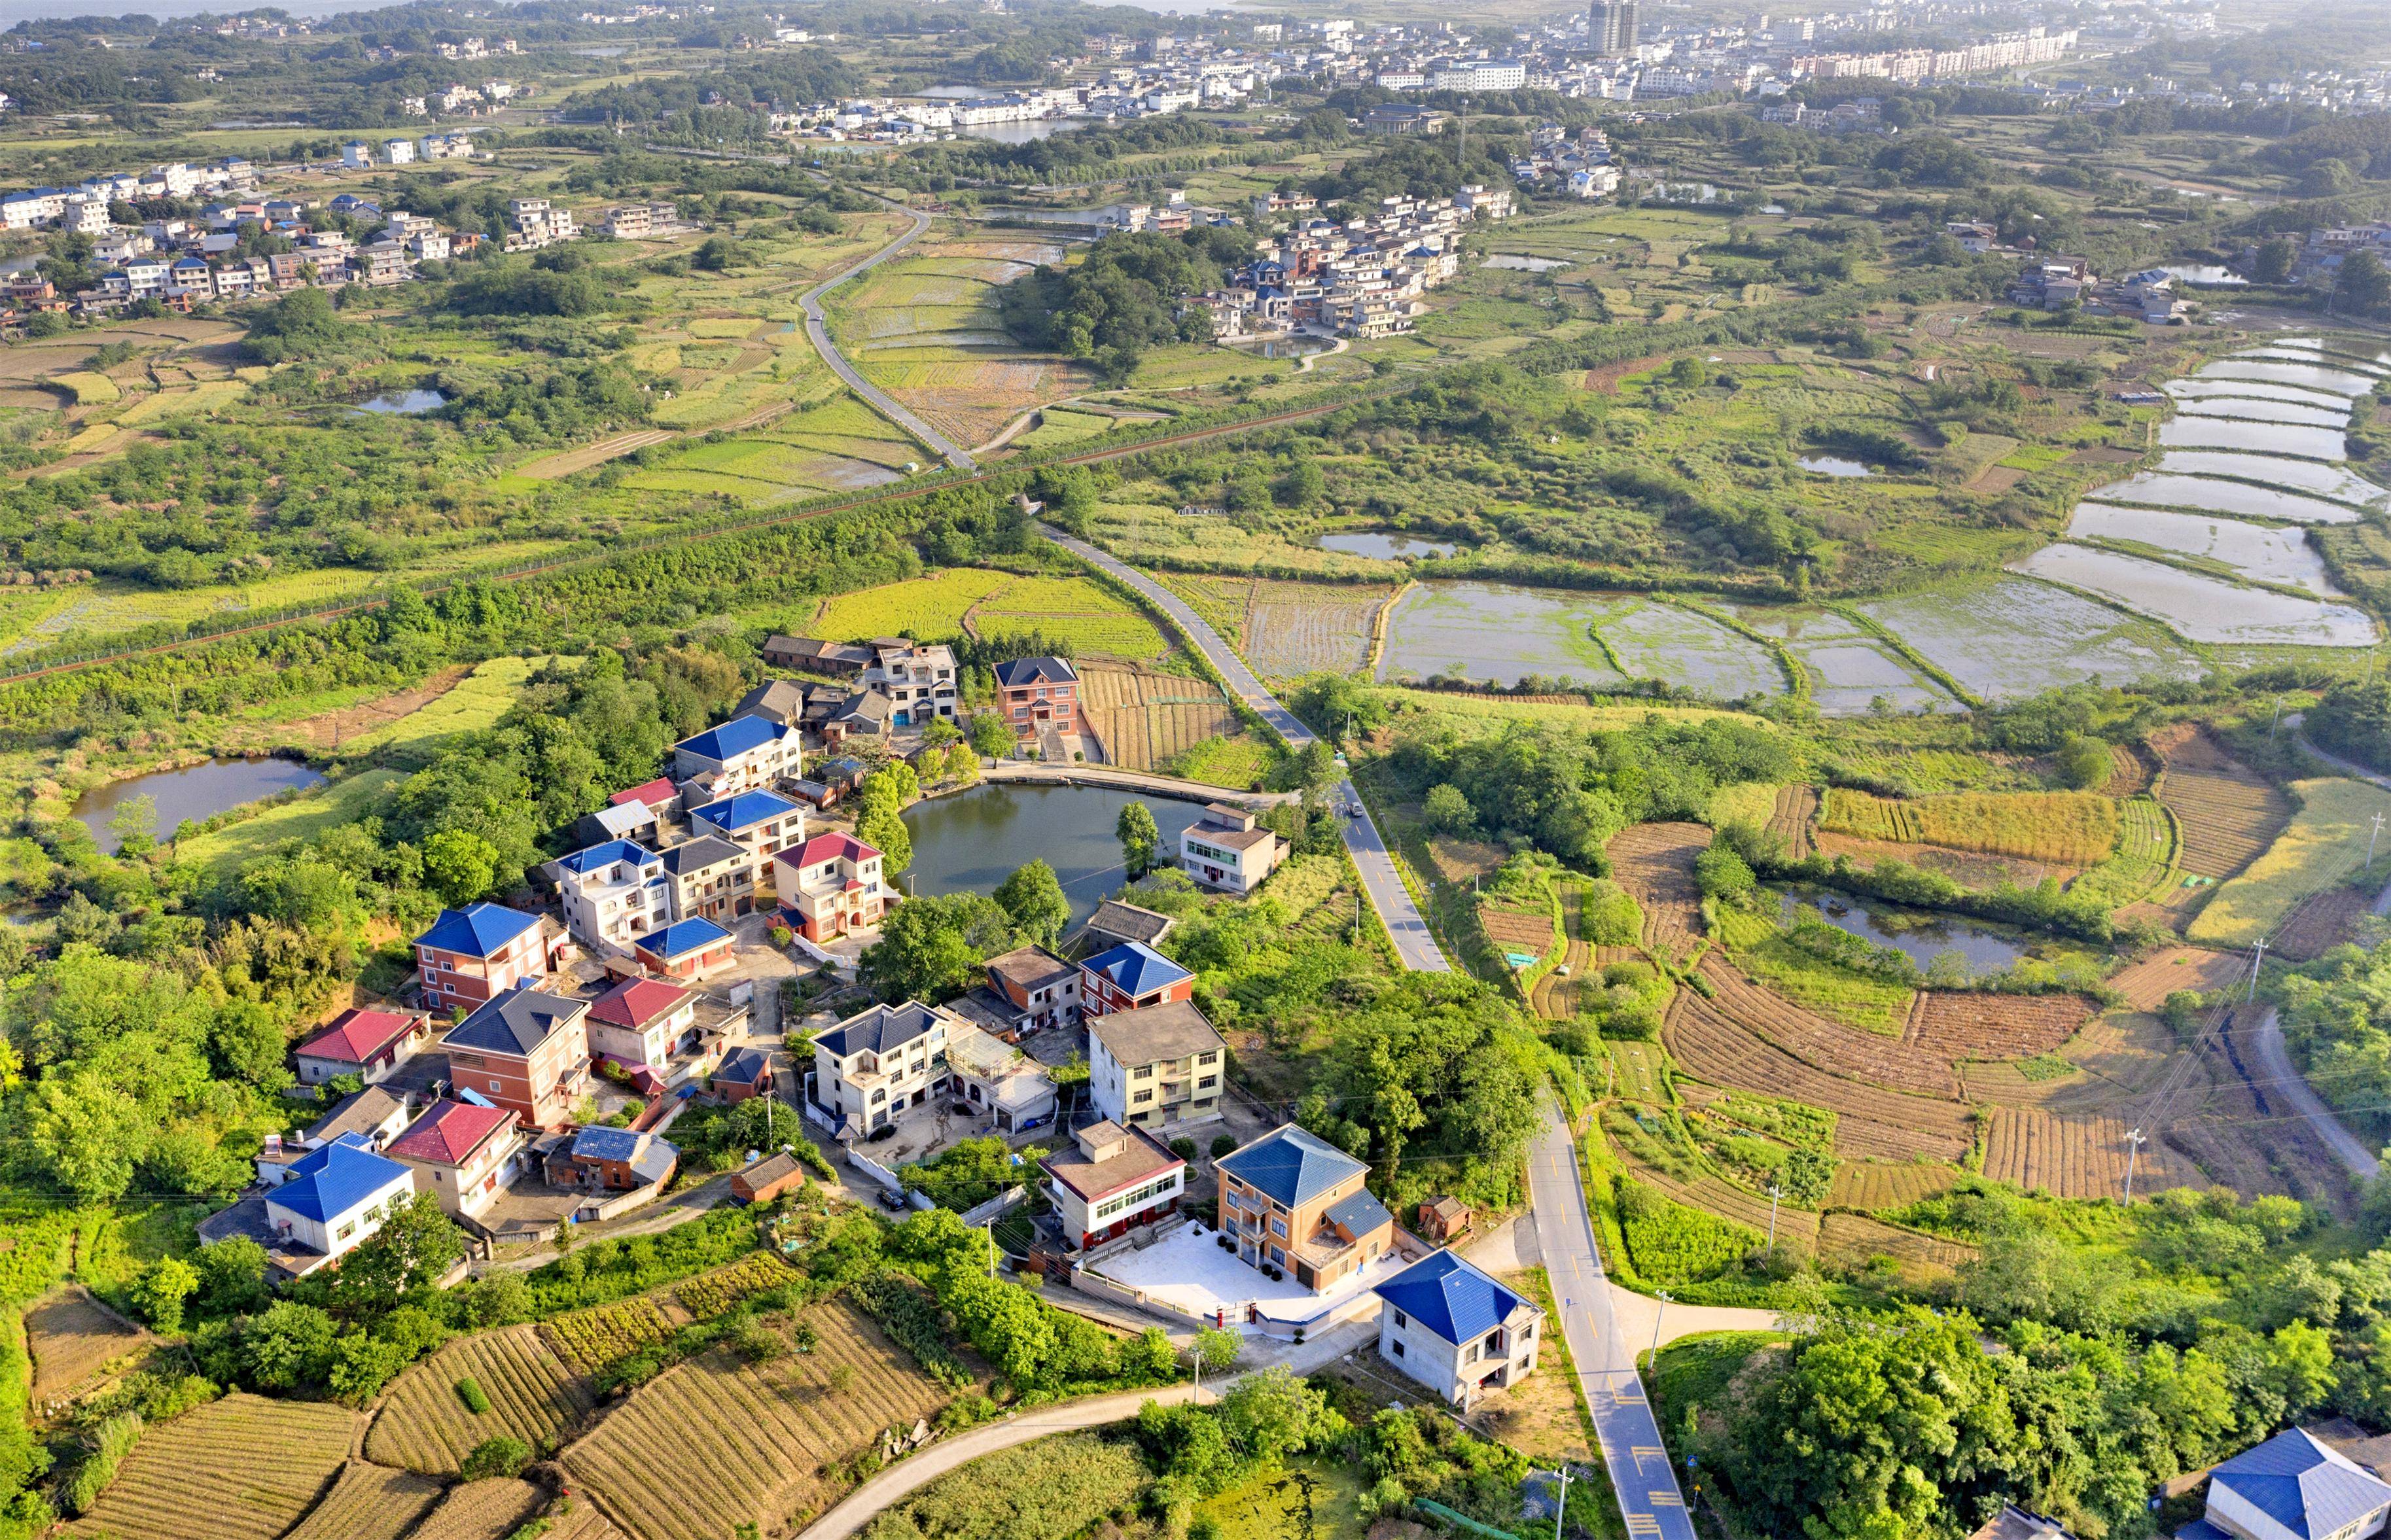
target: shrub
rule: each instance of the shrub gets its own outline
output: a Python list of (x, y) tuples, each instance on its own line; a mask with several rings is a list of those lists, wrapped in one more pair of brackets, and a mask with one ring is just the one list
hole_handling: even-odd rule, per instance
[(460, 1475), (464, 1481), (515, 1477), (531, 1461), (532, 1452), (523, 1441), (503, 1434), (487, 1440), (473, 1448), (460, 1464)]
[(486, 1414), (491, 1408), (490, 1399), (472, 1377), (459, 1379), (455, 1386), (456, 1393), (472, 1413), (477, 1416)]
[(1192, 1161), (1196, 1158), (1198, 1147), (1193, 1138), (1183, 1136), (1170, 1141), (1170, 1148), (1174, 1155), (1178, 1156), (1181, 1160)]
[(1106, 1443), (1090, 1434), (1035, 1443), (990, 1456), (933, 1482), (911, 1501), (876, 1518), (864, 1533), (864, 1540), (1068, 1540), (1130, 1503), (1149, 1484), (1145, 1468), (1134, 1446)]
[(1589, 882), (1582, 901), (1581, 913), (1585, 940), (1594, 945), (1632, 946), (1639, 942), (1644, 918), (1636, 900), (1615, 881), (1605, 879)]
[(1238, 1142), (1234, 1136), (1223, 1134), (1215, 1137), (1208, 1148), (1211, 1160), (1217, 1161), (1234, 1151), (1238, 1146)]
[(116, 1475), (122, 1460), (137, 1441), (146, 1424), (137, 1413), (126, 1412), (107, 1418), (93, 1431), (93, 1447), (65, 1484), (62, 1495), (70, 1512), (80, 1515), (85, 1513)]

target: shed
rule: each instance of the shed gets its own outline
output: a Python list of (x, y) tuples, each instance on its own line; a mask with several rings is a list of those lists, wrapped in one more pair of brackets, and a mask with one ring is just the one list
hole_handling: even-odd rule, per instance
[(1441, 1245), (1454, 1236), (1467, 1232), (1472, 1223), (1472, 1210), (1458, 1199), (1448, 1195), (1431, 1198), (1419, 1203), (1417, 1213), (1417, 1230), (1423, 1238)]
[(805, 1175), (801, 1164), (793, 1153), (785, 1150), (751, 1163), (732, 1175), (730, 1185), (733, 1200), (746, 1204), (766, 1202), (804, 1185)]

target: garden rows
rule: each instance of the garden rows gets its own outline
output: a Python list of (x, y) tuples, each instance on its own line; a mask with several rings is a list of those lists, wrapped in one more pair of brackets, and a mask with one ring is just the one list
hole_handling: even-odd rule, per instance
[(350, 1461), (342, 1469), (332, 1488), (284, 1540), (398, 1540), (414, 1527), (440, 1498), (444, 1484), (432, 1477), (361, 1461)]
[(2009, 995), (1977, 992), (1921, 991), (1914, 998), (1901, 1040), (1942, 1059), (2018, 1059), (2055, 1051), (2072, 1038), (2092, 1013), (2090, 1004), (2074, 995)]
[[(517, 1438), (536, 1451), (553, 1447), (595, 1405), (588, 1384), (544, 1343), (536, 1326), (522, 1325), (472, 1336), (449, 1344), (402, 1377), (387, 1395), (368, 1436), (364, 1451), (370, 1460), (413, 1470), (454, 1474), (470, 1450), (490, 1437), (502, 1434)], [(491, 1410), (476, 1416), (460, 1398), (456, 1386), (471, 1378), (489, 1398)]]
[(1899, 802), (1840, 788), (1826, 792), (1819, 822), (1820, 829), (1900, 843), (1923, 843), (2083, 868), (2105, 862), (2116, 849), (2122, 819), (2117, 802), (2097, 794), (2070, 792), (1955, 793)]
[(1962, 1243), (1895, 1227), (1861, 1215), (1831, 1213), (1822, 1220), (1817, 1244), (1822, 1256), (1848, 1264), (1864, 1264), (1877, 1256), (1892, 1257), (1905, 1276), (1914, 1278), (1945, 1275), (1975, 1258), (1976, 1249)]
[(615, 1362), (669, 1336), (675, 1325), (653, 1298), (642, 1295), (555, 1317), (543, 1328), (555, 1350), (579, 1372), (593, 1375)]
[(68, 1534), (140, 1540), (275, 1540), (293, 1526), (346, 1462), (355, 1434), (355, 1414), (337, 1405), (273, 1400), (239, 1392), (147, 1432), (92, 1509), (68, 1528)]
[(1226, 699), (1215, 688), (1196, 679), (1130, 670), (1092, 666), (1082, 669), (1083, 705), (1105, 751), (1106, 763), (1133, 770), (1151, 770), (1208, 738), (1237, 732), (1240, 723)]
[[(2061, 1113), (2039, 1108), (1999, 1107), (1994, 1112), (1986, 1140), (1985, 1176), (2029, 1190), (2040, 1188), (2061, 1198), (2120, 1197), (2129, 1149), (2128, 1126), (2121, 1118), (2104, 1113)], [(2156, 1140), (2145, 1145), (2136, 1165), (2136, 1188), (2145, 1192), (2180, 1184), (2188, 1176)]]
[(1699, 943), (1699, 893), (1693, 876), (1694, 858), (1709, 846), (1712, 832), (1704, 826), (1678, 823), (1649, 823), (1631, 827), (1613, 838), (1607, 846), (1616, 879), (1636, 899), (1644, 913), (1643, 943), (1680, 959)]
[[(564, 1468), (645, 1540), (716, 1540), (743, 1522), (771, 1527), (799, 1507), (817, 1506), (818, 1480), (834, 1474), (828, 1468), (867, 1448), (884, 1429), (910, 1425), (945, 1402), (949, 1393), (886, 1341), (857, 1309), (841, 1300), (805, 1315), (821, 1335), (817, 1349), (756, 1367), (720, 1349), (668, 1370), (635, 1393), (562, 1457)], [(681, 1472), (673, 1482), (658, 1482), (655, 1472), (669, 1469)], [(709, 1452), (702, 1464), (687, 1457), (696, 1448)]]
[(1874, 1211), (1898, 1209), (1948, 1188), (1958, 1177), (1956, 1169), (1908, 1162), (1893, 1163), (1845, 1160), (1838, 1164), (1828, 1200), (1833, 1206)]
[(2289, 822), (2293, 809), (2285, 795), (2232, 758), (2213, 738), (2198, 728), (2183, 728), (2152, 737), (2152, 744), (2162, 755), (2165, 769), (2153, 787), (2153, 794), (2175, 815), (2182, 842), (2178, 863), (2186, 872), (2218, 879), (2232, 876), (2266, 851)]
[(1911, 1043), (1845, 1025), (1808, 1010), (1747, 979), (1725, 957), (1715, 952), (1702, 958), (1699, 976), (1713, 991), (1711, 1005), (1719, 1015), (1777, 1045), (1795, 1057), (1840, 1078), (1870, 1083), (1921, 1097), (1958, 1098), (1960, 1090), (1950, 1063), (1953, 1054), (1934, 1052)]
[(1783, 841), (1789, 856), (1795, 860), (1807, 859), (1814, 852), (1813, 821), (1819, 806), (1818, 793), (1811, 786), (1796, 784), (1777, 789), (1772, 815), (1765, 827), (1767, 832)]
[(1384, 589), (1256, 581), (1248, 591), (1244, 629), (1247, 657), (1257, 673), (1266, 677), (1296, 679), (1319, 672), (1352, 674), (1367, 662), (1377, 618), (1391, 595)]
[(531, 1482), (515, 1478), (494, 1478), (464, 1483), (454, 1487), (408, 1540), (509, 1540), (547, 1501), (546, 1490)]

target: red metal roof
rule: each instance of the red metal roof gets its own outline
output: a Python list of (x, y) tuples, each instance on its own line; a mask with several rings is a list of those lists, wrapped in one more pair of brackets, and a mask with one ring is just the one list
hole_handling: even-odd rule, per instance
[(823, 861), (841, 859), (857, 863), (879, 858), (882, 853), (849, 835), (840, 832), (825, 832), (815, 836), (795, 850), (782, 852), (780, 858), (802, 868)]
[(327, 1030), (304, 1043), (296, 1051), (301, 1055), (362, 1065), (420, 1025), (424, 1018), (408, 1012), (354, 1008), (343, 1013)]
[(593, 1003), (588, 1013), (592, 1019), (635, 1030), (679, 1007), (691, 996), (689, 990), (655, 980), (633, 979), (624, 981)]
[(461, 1163), (471, 1152), (495, 1132), (513, 1123), (517, 1114), (504, 1108), (478, 1106), (445, 1099), (435, 1102), (390, 1146), (387, 1153), (395, 1158), (453, 1165)]
[(621, 806), (633, 802), (641, 802), (653, 808), (666, 805), (679, 794), (669, 777), (659, 776), (653, 780), (614, 794), (609, 798), (609, 806)]

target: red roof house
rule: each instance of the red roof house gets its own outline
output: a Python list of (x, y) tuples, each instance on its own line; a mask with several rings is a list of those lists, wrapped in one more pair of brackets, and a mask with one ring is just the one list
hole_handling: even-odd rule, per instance
[(619, 983), (591, 1005), (587, 1020), (591, 1053), (632, 1068), (643, 1066), (662, 1073), (679, 1037), (692, 1027), (698, 996), (692, 990), (657, 980), (635, 977)]
[(670, 806), (679, 795), (679, 790), (668, 777), (660, 776), (651, 781), (614, 794), (609, 798), (609, 805), (621, 806), (636, 801), (658, 812)]
[(797, 932), (816, 943), (876, 927), (892, 901), (884, 878), (883, 853), (844, 832), (819, 833), (802, 844), (774, 854), (773, 877), (783, 917)]
[(443, 1098), (431, 1105), (384, 1152), (427, 1177), (444, 1210), (454, 1215), (474, 1216), (486, 1210), (521, 1172), (520, 1151), (525, 1147), (515, 1112), (507, 1109)]
[(355, 1008), (343, 1012), (325, 1031), (307, 1040), (296, 1051), (297, 1072), (303, 1084), (320, 1084), (342, 1074), (357, 1073), (369, 1083), (377, 1080), (429, 1045), (433, 1035), (428, 1017), (421, 1012)]

